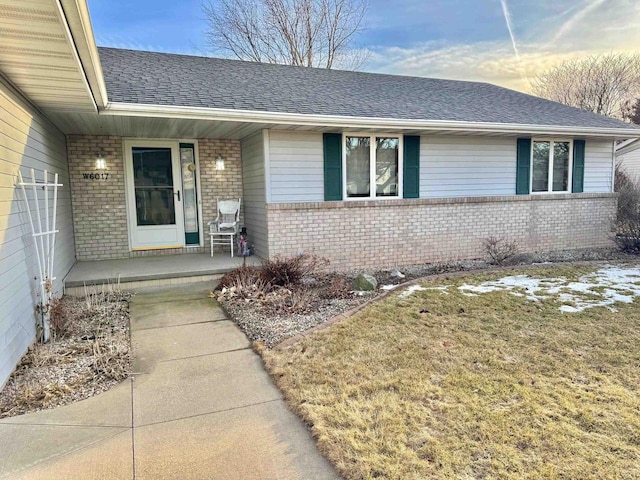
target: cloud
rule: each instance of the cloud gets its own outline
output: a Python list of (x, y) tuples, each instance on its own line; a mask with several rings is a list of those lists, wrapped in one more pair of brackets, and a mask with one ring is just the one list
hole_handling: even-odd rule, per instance
[[(530, 91), (531, 80), (538, 74), (566, 60), (613, 52), (637, 52), (640, 45), (640, 3), (635, 0), (607, 0), (606, 8), (599, 9), (604, 0), (588, 0), (587, 2), (575, 1), (570, 6), (565, 2), (557, 13), (533, 22), (523, 22), (518, 25), (532, 24), (528, 31), (523, 30), (517, 43), (518, 56), (514, 56), (514, 37), (505, 35), (504, 39), (471, 43), (442, 42), (427, 42), (404, 48), (384, 46), (371, 48), (367, 70), (400, 74), (489, 82), (523, 91)], [(511, 9), (509, 21), (513, 22), (515, 12)]]
[(579, 25), (580, 25), (582, 20), (609, 0), (587, 0), (576, 12), (571, 18), (565, 21), (552, 39), (551, 43), (555, 43), (565, 35)]

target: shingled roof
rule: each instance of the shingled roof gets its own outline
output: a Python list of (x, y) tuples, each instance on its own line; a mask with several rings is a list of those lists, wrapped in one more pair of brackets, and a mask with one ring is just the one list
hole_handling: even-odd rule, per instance
[(214, 108), (281, 113), (418, 120), (424, 120), (598, 128), (632, 128), (629, 124), (526, 94), (485, 83), (298, 67), (213, 58), (100, 47), (99, 52), (110, 102), (154, 105)]

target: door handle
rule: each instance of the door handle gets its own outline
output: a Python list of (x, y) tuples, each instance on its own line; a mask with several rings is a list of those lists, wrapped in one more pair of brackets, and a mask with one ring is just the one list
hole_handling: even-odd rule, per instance
[(177, 199), (179, 203), (181, 201), (180, 190), (176, 191), (178, 192), (174, 192), (174, 195), (177, 195)]

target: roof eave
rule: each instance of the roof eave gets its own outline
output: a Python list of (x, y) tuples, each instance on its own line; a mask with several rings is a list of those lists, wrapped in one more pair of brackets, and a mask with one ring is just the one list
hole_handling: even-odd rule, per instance
[(622, 155), (634, 151), (640, 147), (640, 139), (636, 138), (632, 138), (616, 146), (616, 155)]
[(73, 48), (85, 78), (94, 101), (98, 109), (106, 108), (108, 101), (107, 91), (100, 62), (98, 50), (96, 45), (89, 12), (86, 0), (56, 0), (60, 10), (63, 22), (72, 39)]
[(334, 128), (365, 129), (377, 128), (383, 130), (395, 129), (404, 130), (446, 130), (473, 133), (493, 133), (537, 135), (565, 135), (616, 138), (614, 139), (640, 138), (640, 128), (613, 128), (519, 124), (450, 121), (438, 120), (423, 120), (323, 115), (297, 114), (288, 113), (178, 106), (142, 104), (118, 102), (109, 102), (101, 114), (124, 116), (136, 116), (209, 120), (254, 123), (262, 123)]

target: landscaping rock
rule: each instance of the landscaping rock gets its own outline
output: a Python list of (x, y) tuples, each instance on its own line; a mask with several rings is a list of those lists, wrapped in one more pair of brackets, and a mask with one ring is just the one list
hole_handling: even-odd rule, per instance
[(377, 287), (377, 280), (372, 276), (368, 274), (360, 274), (355, 278), (354, 283), (354, 290), (359, 291), (374, 291)]
[(392, 270), (391, 269), (390, 275), (391, 277), (396, 278), (402, 279), (406, 277), (405, 276), (403, 273), (396, 269)]

